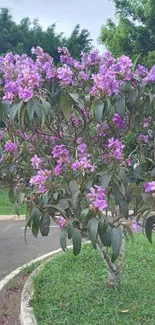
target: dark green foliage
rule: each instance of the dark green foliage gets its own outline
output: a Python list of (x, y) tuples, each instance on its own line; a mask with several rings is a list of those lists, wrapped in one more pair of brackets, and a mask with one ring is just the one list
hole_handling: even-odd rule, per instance
[(149, 68), (155, 64), (155, 0), (114, 0), (115, 8), (118, 19), (118, 23), (115, 24), (110, 18), (107, 22), (101, 29), (100, 42), (104, 44), (112, 54), (116, 57), (123, 55), (129, 56), (134, 60), (140, 53), (141, 55), (138, 61)]
[(56, 25), (53, 23), (44, 31), (36, 18), (32, 23), (28, 17), (23, 18), (18, 25), (13, 19), (11, 12), (8, 8), (1, 8), (0, 13), (0, 51), (2, 55), (8, 52), (11, 52), (19, 54), (25, 53), (29, 55), (31, 54), (31, 48), (39, 46), (43, 48), (45, 52), (49, 53), (58, 63), (59, 57), (57, 50), (58, 46), (66, 46), (74, 58), (78, 59), (80, 58), (80, 54), (83, 50), (87, 52), (91, 49), (92, 45), (92, 41), (90, 38), (90, 34), (87, 29), (80, 30), (80, 25), (76, 25), (69, 38), (64, 38), (63, 33), (57, 34), (55, 30)]

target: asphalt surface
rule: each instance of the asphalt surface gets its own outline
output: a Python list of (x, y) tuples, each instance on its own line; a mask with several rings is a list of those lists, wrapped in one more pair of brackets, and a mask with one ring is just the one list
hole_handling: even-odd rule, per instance
[(59, 228), (53, 223), (51, 226), (49, 234), (47, 237), (42, 237), (39, 233), (38, 238), (33, 237), (30, 229), (27, 230), (27, 246), (24, 240), (24, 231), (25, 221), (0, 221), (0, 281), (7, 275), (15, 269), (30, 261), (35, 258), (54, 250), (60, 248), (59, 239)]

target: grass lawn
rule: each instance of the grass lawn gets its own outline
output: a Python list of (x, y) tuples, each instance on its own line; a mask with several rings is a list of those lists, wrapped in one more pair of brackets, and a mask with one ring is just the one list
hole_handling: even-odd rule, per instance
[[(8, 190), (6, 189), (2, 190), (0, 190), (0, 215), (11, 215), (15, 214), (14, 206), (15, 205), (11, 203), (8, 196)], [(19, 211), (20, 211), (20, 214), (24, 214), (25, 212), (25, 207), (23, 207), (25, 206), (21, 207)]]
[(57, 256), (47, 263), (44, 269), (34, 278), (35, 292), (33, 302), (34, 311), (39, 325), (133, 325), (155, 325), (155, 244), (151, 246), (145, 237), (141, 233), (135, 236), (134, 244), (127, 242), (126, 256), (123, 279), (123, 287), (119, 293), (117, 290), (105, 288), (107, 274), (102, 260), (99, 254), (89, 245), (84, 246), (79, 256), (75, 257), (71, 251)]

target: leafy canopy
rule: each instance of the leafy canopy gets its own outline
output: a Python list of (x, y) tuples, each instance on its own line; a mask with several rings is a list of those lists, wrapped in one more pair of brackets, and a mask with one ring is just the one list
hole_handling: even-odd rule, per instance
[[(154, 160), (155, 150), (154, 146), (155, 130), (154, 120), (155, 116), (155, 71), (154, 67), (149, 71), (144, 67), (132, 62), (128, 57), (122, 56), (116, 59), (108, 52), (102, 55), (97, 51), (93, 51), (89, 54), (83, 53), (80, 61), (75, 60), (70, 54), (66, 47), (58, 48), (61, 63), (58, 67), (55, 63), (54, 59), (41, 48), (32, 48), (32, 58), (26, 55), (13, 55), (11, 52), (0, 58), (1, 84), (0, 88), (1, 104), (1, 118), (5, 123), (6, 129), (0, 132), (0, 175), (1, 187), (10, 186), (9, 197), (11, 201), (15, 203), (15, 212), (19, 214), (19, 207), (24, 201), (27, 206), (27, 217), (26, 228), (31, 227), (33, 235), (37, 237), (39, 230), (44, 237), (49, 234), (51, 217), (59, 224), (61, 230), (60, 235), (60, 242), (64, 252), (67, 248), (67, 238), (72, 239), (74, 255), (79, 254), (81, 247), (81, 237), (89, 237), (94, 248), (112, 247), (111, 261), (106, 252), (109, 265), (113, 264), (118, 257), (122, 242), (122, 230), (132, 238), (133, 236), (131, 226), (137, 227), (136, 221), (131, 220), (129, 210), (133, 210), (133, 215), (138, 220), (143, 218), (147, 237), (152, 243), (152, 231), (155, 217), (149, 215), (155, 208), (155, 171)], [(128, 136), (134, 135), (133, 151), (128, 151)]]
[(114, 0), (115, 7), (116, 11), (117, 23), (115, 23), (110, 19), (108, 19), (107, 23), (102, 26), (100, 35), (99, 39), (116, 58), (123, 54), (129, 56), (133, 59), (135, 59), (137, 55), (141, 54), (139, 61), (150, 69), (155, 63), (155, 0)]

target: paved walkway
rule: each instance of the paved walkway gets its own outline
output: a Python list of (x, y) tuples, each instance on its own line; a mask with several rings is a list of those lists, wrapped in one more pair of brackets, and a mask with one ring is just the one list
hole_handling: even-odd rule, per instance
[(59, 229), (55, 223), (51, 223), (51, 227), (49, 235), (47, 237), (43, 237), (39, 234), (37, 239), (33, 236), (30, 229), (27, 230), (27, 241), (28, 245), (27, 246), (24, 240), (24, 232), (25, 220), (19, 220), (17, 221), (13, 220), (8, 221), (0, 221), (0, 280), (2, 279), (11, 272), (18, 267), (23, 265), (31, 260), (51, 251), (60, 248), (59, 241)]

